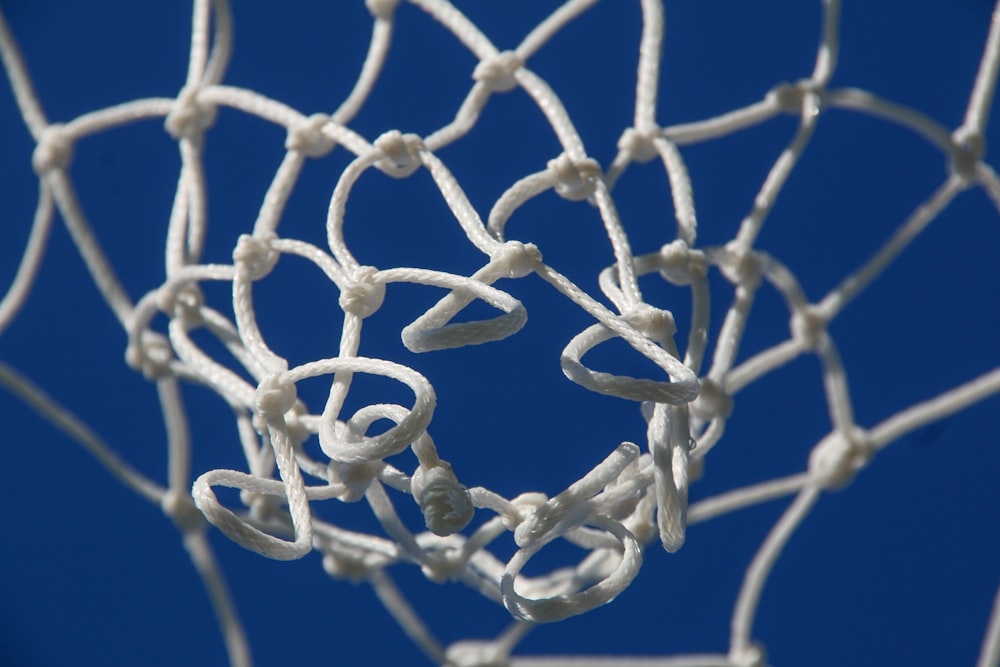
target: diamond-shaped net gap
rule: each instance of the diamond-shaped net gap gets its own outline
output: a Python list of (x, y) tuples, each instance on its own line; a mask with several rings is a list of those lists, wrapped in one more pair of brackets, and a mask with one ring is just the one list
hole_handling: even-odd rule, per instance
[[(0, 44), (12, 95), (0, 98), (5, 133), (1, 278), (8, 288), (0, 309), (7, 518), (1, 656), (8, 664), (181, 663), (286, 664), (302, 661), (409, 664), (419, 657), (453, 665), (998, 664), (1000, 613), (991, 610), (997, 586), (995, 396), (1000, 387), (994, 344), (999, 182), (986, 158), (1000, 32), (987, 7), (927, 6), (903, 16), (861, 3), (549, 3), (358, 2), (247, 7), (204, 1), (108, 8), (24, 3), (3, 7)], [(172, 525), (196, 568), (187, 568)]]

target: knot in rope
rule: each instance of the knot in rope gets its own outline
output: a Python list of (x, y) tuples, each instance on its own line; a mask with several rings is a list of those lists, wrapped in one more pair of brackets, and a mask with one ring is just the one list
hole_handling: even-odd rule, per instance
[(952, 144), (950, 152), (950, 171), (959, 177), (964, 185), (970, 186), (976, 182), (976, 170), (985, 154), (987, 144), (985, 137), (980, 131), (971, 130), (961, 127), (952, 134)]
[(312, 115), (289, 128), (284, 146), (288, 150), (293, 150), (312, 158), (318, 158), (324, 156), (333, 150), (335, 143), (334, 139), (326, 135), (323, 131), (326, 124), (330, 122), (330, 116), (320, 113)]
[(729, 662), (732, 667), (765, 667), (768, 663), (767, 653), (763, 646), (757, 644), (753, 644), (737, 650), (733, 650), (727, 657)]
[(267, 232), (257, 236), (253, 236), (245, 234), (240, 235), (233, 253), (233, 262), (250, 272), (250, 280), (256, 281), (268, 275), (275, 265), (279, 257), (279, 253), (274, 250), (271, 243), (277, 236), (272, 232)]
[(125, 359), (128, 366), (134, 370), (140, 371), (146, 380), (155, 380), (171, 376), (170, 362), (174, 359), (173, 350), (168, 338), (156, 332), (145, 330), (140, 333), (139, 340), (130, 340), (126, 350)]
[(499, 263), (505, 268), (507, 277), (512, 278), (522, 278), (532, 273), (537, 265), (542, 262), (542, 255), (539, 249), (532, 243), (525, 244), (519, 241), (507, 241), (498, 247), (491, 257), (492, 261)]
[(197, 284), (189, 284), (177, 289), (161, 289), (157, 291), (157, 307), (162, 312), (189, 325), (201, 322), (201, 309), (204, 304), (204, 296)]
[[(514, 533), (515, 542), (522, 550), (566, 534), (589, 520), (592, 515), (609, 515), (618, 513), (620, 500), (629, 505), (636, 497), (626, 498), (614, 493), (597, 500), (612, 486), (625, 483), (623, 476), (629, 476), (626, 472), (639, 456), (639, 449), (634, 443), (624, 442), (597, 466), (565, 490), (536, 508), (517, 527)], [(595, 509), (599, 504), (600, 510)]]
[(704, 277), (707, 272), (707, 264), (704, 253), (699, 250), (691, 249), (686, 242), (680, 239), (676, 239), (672, 242), (661, 247), (659, 260), (660, 274), (664, 279), (677, 286), (689, 285), (696, 279)]
[(548, 501), (548, 497), (544, 493), (538, 492), (525, 492), (510, 501), (510, 512), (502, 515), (503, 524), (508, 530), (513, 531), (527, 519), (532, 516), (537, 509), (542, 506)]
[(348, 550), (344, 547), (329, 551), (323, 556), (322, 565), (326, 573), (331, 577), (337, 579), (345, 579), (354, 583), (359, 583), (368, 580), (372, 571), (384, 566), (382, 562), (370, 562), (370, 557), (364, 552), (360, 550)]
[(297, 391), (294, 383), (290, 382), (280, 372), (266, 377), (258, 385), (255, 396), (255, 412), (269, 422), (280, 420), (286, 412), (292, 409), (297, 399)]
[(296, 400), (294, 405), (285, 415), (285, 421), (288, 437), (293, 446), (300, 446), (312, 437), (313, 433), (300, 417), (307, 414), (307, 408), (300, 400)]
[(32, 155), (32, 168), (40, 176), (56, 169), (65, 169), (69, 164), (73, 155), (73, 140), (62, 124), (52, 124), (45, 128), (42, 133)]
[(576, 162), (564, 153), (547, 163), (548, 169), (556, 180), (554, 188), (559, 195), (570, 201), (578, 201), (586, 199), (594, 193), (597, 182), (602, 176), (602, 171), (598, 162), (590, 157)]
[(875, 451), (864, 431), (858, 428), (854, 428), (848, 433), (837, 431), (828, 434), (811, 452), (809, 458), (809, 473), (824, 488), (830, 490), (841, 488), (851, 481), (855, 474), (869, 462)]
[(729, 242), (724, 248), (723, 252), (717, 256), (717, 263), (721, 272), (733, 284), (742, 286), (748, 289), (755, 289), (760, 284), (762, 277), (762, 267), (760, 257), (752, 250), (746, 249), (734, 242)]
[(677, 331), (675, 319), (670, 311), (657, 308), (645, 303), (639, 303), (622, 315), (623, 319), (630, 324), (645, 337), (657, 342), (665, 343), (671, 339)]
[(218, 112), (214, 105), (201, 104), (198, 99), (199, 88), (195, 87), (185, 87), (181, 91), (175, 101), (175, 105), (165, 119), (165, 129), (175, 140), (186, 139), (196, 139), (202, 136), (206, 130), (214, 124)]
[(353, 272), (352, 282), (344, 287), (339, 298), (339, 305), (346, 312), (363, 319), (370, 316), (380, 308), (384, 301), (386, 288), (384, 283), (378, 282), (374, 279), (379, 270), (374, 267), (368, 266), (360, 266)]
[(653, 142), (656, 136), (655, 133), (645, 132), (639, 130), (635, 128), (626, 128), (619, 140), (617, 144), (618, 149), (627, 153), (631, 160), (640, 163), (648, 163), (657, 157), (658, 152)]
[(204, 516), (195, 504), (193, 499), (187, 493), (179, 493), (173, 490), (168, 490), (161, 500), (161, 509), (172, 521), (181, 533), (187, 535), (202, 529), (207, 523)]
[(801, 114), (806, 108), (813, 115), (819, 114), (823, 92), (822, 85), (811, 79), (803, 79), (794, 84), (783, 82), (771, 89), (767, 94), (766, 99), (775, 103), (782, 112), (793, 114)]
[(485, 641), (461, 641), (453, 644), (447, 648), (445, 667), (511, 667), (505, 650), (493, 642)]
[(383, 134), (375, 140), (374, 145), (380, 151), (385, 154), (385, 158), (378, 161), (378, 166), (385, 174), (398, 178), (404, 178), (409, 176), (417, 170), (422, 164), (420, 153), (424, 148), (423, 142), (419, 136), (414, 134), (403, 134), (397, 130), (392, 130)]
[(725, 419), (729, 417), (733, 408), (733, 399), (718, 382), (707, 378), (702, 378), (698, 397), (689, 404), (693, 415), (706, 422), (719, 418)]
[(483, 83), (493, 92), (508, 92), (518, 86), (515, 72), (523, 66), (523, 61), (514, 51), (504, 51), (490, 58), (481, 61), (476, 67), (473, 72), (472, 78)]
[(346, 463), (332, 460), (328, 465), (328, 471), (331, 482), (342, 484), (345, 488), (344, 493), (337, 497), (344, 502), (355, 502), (363, 498), (374, 477), (378, 474), (383, 465), (380, 460)]
[(374, 17), (378, 19), (388, 20), (392, 18), (395, 10), (398, 5), (400, 0), (365, 0), (365, 5), (370, 14)]
[(242, 504), (249, 509), (249, 514), (252, 519), (257, 522), (264, 523), (278, 519), (284, 515), (284, 511), (278, 498), (273, 496), (246, 490), (245, 489), (240, 491), (239, 497)]
[(814, 350), (818, 348), (827, 330), (827, 321), (817, 310), (812, 305), (796, 309), (790, 319), (789, 325), (791, 334), (794, 339), (801, 342), (806, 350)]
[(441, 550), (426, 553), (427, 558), (421, 565), (421, 573), (430, 581), (440, 584), (459, 580), (467, 565), (466, 555), (460, 549), (446, 548)]
[(434, 534), (442, 537), (450, 535), (464, 528), (472, 519), (474, 509), (468, 490), (457, 479), (448, 463), (440, 460), (439, 464), (426, 468), (422, 465), (416, 469), (411, 480), (411, 491), (423, 514), (427, 528)]
[(782, 82), (771, 89), (766, 96), (767, 100), (775, 103), (780, 110), (786, 113), (798, 113), (801, 109), (805, 91), (799, 85), (786, 82)]

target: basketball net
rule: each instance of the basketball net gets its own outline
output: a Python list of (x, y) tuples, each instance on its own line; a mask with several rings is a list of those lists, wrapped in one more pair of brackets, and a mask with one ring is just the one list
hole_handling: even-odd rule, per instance
[[(0, 365), (1, 384), (85, 448), (116, 480), (161, 509), (175, 524), (212, 600), (232, 665), (251, 664), (249, 642), (206, 535), (211, 529), (265, 558), (289, 561), (318, 551), (327, 575), (370, 585), (403, 630), (432, 662), (458, 667), (497, 665), (765, 665), (764, 639), (753, 636), (757, 608), (780, 553), (826, 491), (847, 487), (890, 443), (1000, 393), (1000, 368), (995, 368), (867, 426), (857, 423), (848, 378), (830, 325), (965, 191), (980, 189), (1000, 208), (1000, 179), (984, 160), (985, 130), (1000, 61), (1000, 21), (995, 13), (963, 122), (954, 130), (870, 91), (829, 86), (837, 64), (840, 1), (825, 0), (819, 46), (810, 77), (777, 85), (755, 102), (697, 122), (662, 125), (658, 102), (665, 13), (661, 0), (643, 0), (633, 123), (621, 129), (615, 157), (604, 165), (591, 156), (556, 88), (531, 69), (531, 58), (597, 1), (565, 1), (514, 47), (504, 51), (448, 0), (412, 0), (476, 58), (468, 91), (447, 125), (420, 135), (403, 126), (369, 136), (354, 127), (390, 53), (399, 0), (365, 0), (372, 20), (370, 48), (351, 94), (332, 112), (296, 109), (259, 92), (225, 83), (230, 54), (238, 45), (227, 0), (195, 0), (187, 77), (174, 96), (132, 100), (57, 123), (48, 120), (11, 32), (0, 14), (0, 42), (5, 70), (35, 148), (31, 164), (41, 183), (37, 211), (18, 271), (0, 306), (0, 331), (12, 325), (31, 292), (57, 211), (108, 308), (127, 335), (126, 363), (156, 386), (170, 455), (166, 484), (142, 473), (70, 411), (8, 364)], [(433, 358), (435, 351), (492, 344), (518, 334), (530, 315), (516, 288), (530, 277), (587, 315), (588, 323), (564, 344), (559, 361), (565, 378), (588, 391), (639, 405), (647, 438), (604, 450), (584, 476), (552, 496), (529, 488), (509, 498), (462, 477), (461, 452), (451, 438), (432, 439), (435, 410), (447, 410), (425, 373), (401, 360), (367, 355), (366, 336), (406, 283), (424, 291), (434, 303), (399, 331), (405, 349)], [(772, 208), (829, 112), (859, 113), (906, 129), (947, 157), (944, 179), (861, 264), (819, 299), (810, 299), (789, 264), (757, 245)], [(665, 567), (688, 538), (687, 526), (781, 498), (791, 499), (748, 565), (732, 612), (729, 644), (717, 653), (643, 658), (525, 658), (512, 656), (527, 631), (611, 604), (635, 579), (645, 558)], [(77, 197), (70, 168), (80, 140), (133, 123), (164, 123), (182, 161), (164, 243), (166, 270), (160, 283), (133, 301), (101, 243), (113, 230), (90, 224)], [(726, 425), (734, 414), (733, 396), (800, 357), (815, 357), (832, 426), (812, 447), (803, 471), (729, 490), (688, 505), (689, 483), (726, 462)], [(465, 237), (480, 261), (466, 273), (419, 266), (371, 266), (350, 238), (352, 192), (374, 172), (396, 179), (426, 175), (452, 214), (453, 234)], [(285, 149), (252, 226), (230, 233), (231, 259), (206, 261), (207, 230), (221, 224), (207, 214), (206, 143), (223, 110), (253, 116), (286, 131)], [(685, 148), (733, 135), (781, 116), (797, 119), (796, 130), (771, 167), (732, 239), (721, 245), (700, 244), (696, 189), (685, 161)], [(562, 150), (504, 188), (488, 210), (474, 205), (447, 154), (470, 134), (495, 98), (515, 94), (527, 96), (544, 116)], [(314, 280), (331, 283), (333, 298), (310, 306), (339, 313), (339, 339), (324, 357), (297, 364), (268, 338), (269, 310), (255, 307), (258, 295), (280, 263), (309, 262)], [(565, 215), (599, 216), (611, 253), (594, 290), (547, 261), (548, 248), (507, 230), (524, 206), (552, 191), (565, 201)], [(416, 567), (432, 582), (458, 582), (509, 611), (513, 623), (495, 638), (442, 644), (390, 575), (398, 567)], [(192, 470), (188, 407), (180, 393), (185, 382), (215, 391), (235, 417), (242, 468)], [(663, 166), (674, 213), (674, 231), (656, 248), (634, 249), (615, 189), (646, 162)], [(330, 192), (322, 242), (285, 235), (286, 205), (302, 172), (333, 153), (352, 155)], [(783, 299), (789, 324), (785, 339), (745, 359), (738, 355), (756, 295), (771, 289)], [(588, 361), (588, 355), (610, 343), (651, 363), (649, 377), (636, 377)], [(523, 571), (533, 556), (562, 541), (585, 551), (573, 565), (527, 576)], [(372, 532), (346, 529), (335, 518), (342, 503), (366, 503), (377, 524)], [(690, 309), (655, 303), (639, 288), (654, 280), (689, 293)], [(1000, 662), (1000, 607), (995, 605), (982, 645), (979, 667)], [(351, 390), (366, 375), (402, 390), (358, 406)], [(710, 302), (724, 284), (734, 295), (721, 321), (712, 321)], [(301, 386), (323, 384), (323, 400), (305, 399)], [(408, 503), (420, 509), (417, 523), (400, 507)], [(225, 284), (229, 302), (211, 298)]]

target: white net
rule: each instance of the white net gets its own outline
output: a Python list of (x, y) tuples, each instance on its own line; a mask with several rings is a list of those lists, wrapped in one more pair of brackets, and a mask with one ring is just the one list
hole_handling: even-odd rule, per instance
[[(1000, 25), (984, 4), (965, 3), (948, 24), (928, 2), (923, 20), (938, 33), (907, 33), (891, 58), (888, 35), (864, 40), (870, 17), (834, 1), (750, 8), (586, 1), (505, 3), (373, 0), (257, 9), (199, 0), (190, 8), (143, 6), (117, 19), (134, 28), (79, 31), (72, 5), (44, 19), (38, 5), (3, 4), (0, 45), (12, 94), (6, 130), (2, 279), (3, 387), (49, 422), (36, 432), (21, 403), (3, 401), (7, 497), (29, 499), (13, 526), (4, 558), (8, 627), (29, 637), (32, 613), (99, 638), (84, 662), (117, 664), (116, 654), (185, 636), (142, 664), (222, 661), (223, 651), (196, 640), (221, 630), (230, 664), (305, 662), (415, 662), (413, 649), (393, 647), (397, 633), (358, 600), (372, 593), (426, 658), (437, 664), (752, 666), (768, 664), (998, 664), (1000, 612), (991, 611), (998, 573), (995, 398), (1000, 382), (994, 342), (1000, 180), (984, 159), (1000, 49)], [(102, 611), (60, 622), (44, 601), (74, 596), (30, 573), (51, 561), (71, 581), (78, 550), (92, 551), (110, 575), (164, 580), (137, 612), (102, 588), (89, 594), (163, 627), (101, 639)], [(216, 616), (166, 605), (179, 569), (151, 514), (114, 518), (123, 503), (97, 465), (68, 458), (51, 425), (67, 434), (132, 493), (162, 509), (180, 533)], [(12, 664), (60, 664), (45, 647), (5, 636)], [(26, 182), (28, 155), (40, 185), (32, 226)], [(61, 42), (60, 25), (85, 38), (94, 60)], [(923, 98), (895, 100), (893, 84), (915, 78)], [(970, 408), (986, 421), (931, 426)], [(861, 84), (879, 67), (890, 71), (883, 90)], [(266, 562), (232, 545), (275, 559), (307, 561), (296, 568)], [(319, 571), (372, 588), (318, 582)], [(650, 655), (646, 658), (550, 657), (554, 654)], [(930, 69), (947, 50), (956, 69)], [(112, 372), (124, 352), (129, 377)]]

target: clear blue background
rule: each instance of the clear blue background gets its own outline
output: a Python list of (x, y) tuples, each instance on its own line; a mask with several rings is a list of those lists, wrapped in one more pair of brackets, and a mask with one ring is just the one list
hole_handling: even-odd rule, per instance
[[(1000, 422), (995, 399), (896, 442), (844, 491), (826, 495), (792, 539), (766, 588), (754, 629), (776, 665), (969, 665), (974, 662), (1000, 574)], [(0, 394), (0, 484), (4, 520), (0, 543), (0, 664), (14, 666), (223, 664), (226, 658), (207, 599), (168, 519), (114, 482), (89, 456), (7, 394)], [(402, 361), (428, 376), (440, 398), (430, 432), (463, 481), (511, 496), (526, 490), (561, 491), (625, 439), (642, 442), (644, 428), (634, 405), (588, 393), (563, 379), (557, 356), (567, 340), (590, 322), (538, 279), (501, 283), (527, 305), (530, 322), (517, 337), (484, 348), (412, 355), (398, 343), (398, 328), (439, 298), (433, 289), (398, 288), (364, 331), (363, 353)], [(997, 365), (1000, 219), (979, 190), (964, 193), (831, 328), (847, 367), (859, 423), (868, 426)], [(786, 262), (815, 301), (873, 252), (946, 175), (944, 156), (904, 130), (856, 113), (828, 112), (760, 238), (759, 246)], [(0, 340), (0, 354), (82, 417), (136, 467), (164, 481), (165, 444), (154, 390), (123, 365), (125, 337), (98, 296), (63, 228), (56, 225), (35, 291), (21, 316)], [(746, 565), (788, 501), (777, 501), (691, 528), (685, 549), (673, 556), (652, 545), (634, 585), (610, 606), (528, 635), (519, 653), (667, 653), (727, 650), (729, 617)], [(133, 98), (176, 95), (186, 73), (190, 9), (184, 2), (0, 0), (52, 122)], [(775, 84), (809, 75), (820, 31), (820, 2), (681, 1), (668, 3), (659, 121), (664, 125), (700, 119), (758, 100)], [(330, 581), (315, 554), (290, 565), (261, 559), (211, 534), (249, 633), (256, 664), (427, 664), (364, 585)], [(986, 0), (845, 2), (840, 63), (833, 86), (856, 86), (919, 109), (951, 129), (961, 122), (993, 8)], [(236, 48), (226, 82), (252, 88), (307, 113), (333, 110), (350, 90), (366, 50), (370, 21), (360, 1), (234, 3)], [(87, 215), (133, 299), (161, 282), (164, 237), (180, 159), (159, 122), (147, 122), (80, 142), (71, 171)], [(560, 93), (592, 156), (608, 165), (621, 130), (630, 124), (640, 19), (637, 1), (605, 0), (544, 47), (528, 64)], [(829, 429), (816, 360), (807, 356), (737, 395), (733, 418), (691, 499), (805, 469), (809, 450)], [(482, 259), (465, 240), (425, 172), (403, 182), (366, 174), (348, 205), (347, 239), (363, 263), (472, 271)], [(352, 127), (371, 139), (390, 127), (425, 134), (449, 121), (469, 86), (474, 59), (431, 19), (404, 4), (384, 75)], [(283, 149), (284, 130), (224, 109), (207, 141), (210, 216), (207, 259), (227, 261), (237, 234), (248, 230)], [(550, 129), (524, 93), (495, 96), (472, 135), (439, 153), (483, 215), (510, 183), (559, 153)], [(781, 118), (726, 139), (683, 149), (694, 183), (702, 246), (730, 240), (771, 164), (796, 129), (794, 118)], [(304, 263), (284, 259), (258, 295), (267, 339), (294, 363), (332, 354), (339, 334), (335, 291)], [(611, 255), (594, 210), (547, 195), (525, 207), (508, 226), (510, 237), (537, 242), (549, 262), (591, 291)], [(27, 236), (37, 188), (30, 166), (32, 144), (8, 91), (0, 94), (0, 286), (9, 284)], [(441, 641), (496, 635), (509, 619), (506, 612), (462, 587), (429, 585), (413, 567), (391, 570)], [(651, 252), (672, 238), (674, 227), (665, 176), (655, 163), (631, 168), (614, 192), (636, 253)], [(194, 426), (194, 470), (241, 466), (233, 423), (224, 404), (204, 388), (185, 388)], [(306, 167), (280, 232), (322, 244), (328, 196), (349, 155), (341, 149)], [(557, 2), (466, 2), (462, 7), (500, 48), (512, 48)], [(740, 354), (745, 358), (787, 337), (787, 315), (775, 293), (762, 290)], [(650, 282), (642, 285), (651, 299), (687, 322), (688, 294)], [(321, 515), (351, 528), (371, 528), (367, 507), (325, 504)], [(713, 334), (732, 295), (728, 284), (713, 281)], [(622, 345), (619, 359), (594, 353), (595, 364), (631, 371), (629, 351)], [(534, 568), (568, 564), (579, 554), (555, 549)], [(397, 388), (373, 382), (358, 388), (382, 399)], [(322, 386), (302, 388), (317, 406)], [(224, 308), (226, 291), (207, 292)]]

